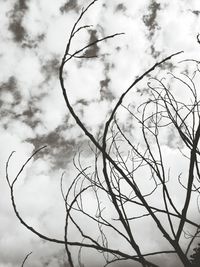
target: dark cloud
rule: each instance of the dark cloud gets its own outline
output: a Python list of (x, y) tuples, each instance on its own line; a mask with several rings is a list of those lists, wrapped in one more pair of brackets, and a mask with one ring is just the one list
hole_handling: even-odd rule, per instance
[[(4, 104), (1, 98), (2, 94), (6, 92), (10, 92), (13, 95), (14, 101), (12, 104), (13, 106), (19, 104), (22, 98), (22, 97), (19, 90), (17, 88), (17, 79), (13, 76), (11, 76), (7, 81), (2, 83), (0, 86), (0, 105), (2, 106)], [(3, 111), (2, 109), (1, 112)]]
[(19, 0), (17, 1), (19, 9), (24, 10), (28, 9), (27, 8), (27, 0)]
[(124, 12), (126, 11), (126, 8), (123, 3), (121, 3), (117, 5), (115, 9), (115, 12), (121, 12), (119, 11)]
[(60, 63), (58, 59), (58, 58), (53, 56), (52, 58), (44, 63), (43, 62), (42, 71), (45, 75), (45, 81), (49, 80), (52, 76), (58, 76), (58, 74)]
[(106, 77), (105, 79), (100, 81), (100, 85), (101, 89), (100, 88), (101, 98), (102, 100), (105, 99), (112, 101), (115, 98), (111, 91), (109, 89), (110, 78)]
[(155, 30), (158, 26), (156, 19), (157, 19), (157, 12), (161, 9), (160, 4), (153, 0), (151, 0), (151, 2), (148, 7), (148, 12), (149, 10), (148, 14), (143, 16), (143, 20), (145, 25), (146, 25), (149, 30), (149, 33), (150, 37), (153, 35)]
[(115, 99), (114, 95), (112, 93), (109, 89), (110, 78), (109, 78), (108, 74), (110, 69), (115, 67), (113, 66), (115, 65), (105, 62), (104, 63), (104, 74), (105, 78), (104, 79), (100, 81), (100, 88), (101, 100), (105, 100), (104, 99), (111, 101)]
[[(89, 49), (88, 48), (84, 54), (85, 57), (93, 57), (98, 55), (99, 49), (98, 45), (96, 44), (92, 45)], [(89, 43), (92, 43), (98, 40), (97, 33), (97, 31), (95, 30), (90, 30), (88, 31), (90, 35)]]
[(11, 92), (15, 91), (15, 90), (17, 86), (17, 81), (15, 77), (14, 76), (10, 76), (8, 80), (8, 81), (5, 82), (0, 85), (0, 90), (1, 88), (0, 92), (7, 91), (11, 91)]
[(160, 69), (165, 70), (168, 72), (172, 72), (175, 68), (176, 67), (172, 64), (173, 63), (169, 61), (167, 62), (168, 61), (165, 62), (159, 66)]
[(143, 95), (148, 94), (149, 96), (150, 90), (148, 87), (143, 87), (145, 88), (140, 89), (142, 88), (137, 88), (136, 91), (138, 93), (142, 96)]
[(150, 52), (153, 57), (156, 58), (160, 56), (161, 52), (156, 50), (154, 45), (152, 43), (150, 47)]
[[(11, 123), (13, 119), (14, 120), (18, 119), (18, 116), (15, 111), (15, 106), (19, 104), (21, 101), (22, 97), (19, 90), (17, 90), (17, 81), (15, 77), (13, 76), (12, 76), (7, 80), (9, 81), (3, 82), (0, 86), (0, 115), (1, 119), (6, 118), (6, 121), (2, 120), (2, 124), (1, 124), (4, 129), (7, 129), (8, 127), (8, 123)], [(7, 101), (4, 94), (8, 93), (7, 92), (13, 96), (13, 100), (11, 103), (7, 102)], [(7, 124), (7, 120), (9, 117), (9, 121)]]
[[(152, 37), (154, 36), (156, 30), (159, 29), (159, 26), (157, 22), (157, 14), (161, 9), (161, 5), (154, 0), (151, 0), (151, 1), (148, 7), (148, 14), (143, 16), (143, 21), (146, 26), (148, 29), (148, 36), (147, 34), (148, 39), (152, 41)], [(154, 44), (155, 43), (151, 43), (150, 49), (150, 53), (155, 59), (160, 56), (161, 52), (156, 50)]]
[(23, 48), (27, 48), (32, 49), (38, 47), (38, 44), (42, 41), (43, 41), (45, 37), (45, 33), (40, 34), (35, 37), (34, 39), (30, 37), (25, 28), (23, 24), (23, 19), (28, 9), (28, 1), (26, 0), (19, 0), (14, 4), (13, 9), (8, 12), (9, 22), (9, 24), (8, 29), (12, 32), (14, 41), (20, 44)]
[(68, 129), (70, 132), (70, 125), (69, 127), (65, 126), (59, 126), (53, 131), (45, 135), (39, 135), (34, 138), (30, 138), (26, 141), (30, 142), (37, 148), (47, 145), (47, 149), (44, 150), (40, 152), (39, 157), (43, 157), (43, 156), (47, 155), (51, 156), (52, 162), (52, 168), (61, 168), (65, 169), (68, 163), (71, 162), (73, 157), (77, 151), (78, 147), (79, 147), (85, 142), (83, 137), (79, 139), (79, 138), (66, 140), (63, 136), (62, 131)]
[(78, 99), (80, 100), (76, 101), (76, 104), (80, 104), (85, 106), (89, 105), (89, 102), (87, 100), (83, 99)]
[(24, 15), (28, 8), (26, 0), (17, 0), (13, 7), (13, 8), (8, 14), (9, 20), (9, 24), (8, 28), (13, 34), (14, 41), (20, 43), (23, 41), (26, 35), (26, 31), (22, 24)]
[(35, 118), (35, 114), (41, 111), (33, 105), (34, 101), (32, 101), (28, 103), (27, 107), (28, 107), (22, 114), (21, 116), (20, 114), (20, 120), (22, 121), (33, 129), (41, 122), (39, 120)]
[[(40, 111), (38, 110), (40, 109), (36, 108), (34, 103), (37, 103), (37, 101), (34, 97), (31, 101), (27, 102), (27, 109), (21, 111), (20, 114), (15, 112), (15, 108), (21, 103), (22, 97), (17, 83), (17, 79), (13, 76), (11, 76), (8, 80), (8, 81), (1, 84), (0, 87), (0, 105), (1, 109), (0, 110), (0, 114), (1, 118), (10, 116), (10, 123), (12, 123), (12, 119), (14, 120), (18, 120), (24, 123), (32, 128), (36, 127), (36, 126), (39, 122), (40, 121), (35, 118), (35, 114)], [(6, 92), (8, 92), (12, 94), (14, 101), (8, 105), (3, 105), (5, 104), (2, 99), (2, 95)], [(7, 128), (7, 125), (3, 125), (4, 128)]]
[(200, 14), (200, 10), (191, 10), (191, 11), (194, 15), (199, 16)]
[(37, 36), (35, 36), (37, 37), (33, 39), (28, 35), (27, 34), (22, 42), (22, 47), (25, 48), (33, 49), (38, 47), (39, 43), (43, 41), (45, 37), (45, 33), (41, 34)]
[(0, 92), (5, 91), (12, 91), (12, 92), (16, 89), (17, 85), (17, 81), (15, 77), (14, 76), (10, 76), (7, 82), (4, 82), (0, 87), (1, 91), (0, 89)]
[(107, 88), (110, 81), (110, 78), (105, 78), (105, 79), (100, 81), (101, 88)]
[(70, 11), (73, 10), (78, 13), (80, 8), (77, 2), (77, 0), (68, 0), (68, 2), (64, 4), (64, 5), (60, 7), (60, 12), (63, 13), (61, 14), (66, 13)]

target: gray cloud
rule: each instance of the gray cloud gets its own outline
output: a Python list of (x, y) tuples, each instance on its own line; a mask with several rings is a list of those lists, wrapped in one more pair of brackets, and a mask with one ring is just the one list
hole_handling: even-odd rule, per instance
[(23, 48), (34, 49), (38, 47), (40, 42), (42, 42), (43, 41), (45, 37), (45, 33), (41, 34), (40, 34), (33, 39), (34, 38), (32, 38), (27, 34), (25, 35), (23, 40), (22, 41), (22, 46)]
[(104, 62), (104, 73), (105, 77), (104, 79), (100, 81), (100, 89), (101, 99), (103, 100), (105, 99), (111, 101), (115, 99), (114, 95), (112, 93), (109, 89), (109, 84), (111, 80), (110, 81), (109, 74), (109, 70), (115, 67), (113, 66), (115, 65), (111, 65), (107, 62)]
[[(17, 79), (13, 76), (11, 76), (8, 80), (3, 82), (0, 86), (0, 108), (1, 106), (0, 113), (2, 119), (2, 117), (6, 117), (8, 116), (16, 118), (16, 114), (14, 112), (13, 108), (21, 102), (22, 97), (17, 87)], [(12, 99), (11, 103), (7, 104), (7, 99), (3, 96), (4, 94), (6, 95), (7, 93), (11, 95), (13, 97), (13, 101)]]
[(65, 169), (67, 167), (68, 163), (72, 161), (72, 159), (77, 151), (78, 147), (80, 147), (86, 142), (83, 137), (78, 138), (74, 139), (73, 138), (65, 140), (63, 131), (68, 130), (66, 131), (70, 131), (70, 127), (68, 126), (64, 127), (63, 125), (56, 128), (55, 131), (49, 133), (45, 135), (37, 135), (37, 136), (33, 138), (27, 139), (27, 141), (32, 143), (37, 148), (47, 145), (47, 149), (44, 150), (40, 152), (41, 153), (37, 156), (42, 158), (47, 155), (51, 158), (52, 169), (56, 169), (61, 168)]
[(121, 3), (117, 5), (115, 9), (116, 12), (125, 12), (126, 10), (126, 6), (122, 3)]
[(149, 34), (151, 38), (154, 33), (155, 29), (158, 28), (158, 24), (156, 20), (157, 16), (157, 12), (161, 9), (160, 4), (155, 1), (156, 0), (151, 0), (151, 1), (148, 7), (149, 13), (148, 15), (144, 15), (143, 18), (143, 20), (145, 24), (149, 30)]
[(200, 10), (191, 10), (191, 11), (194, 15), (199, 16), (200, 14)]
[(156, 30), (159, 29), (159, 26), (157, 22), (157, 13), (161, 10), (161, 6), (159, 2), (158, 4), (157, 1), (153, 0), (151, 0), (150, 4), (148, 6), (148, 13), (147, 15), (143, 15), (143, 21), (148, 30), (148, 37), (151, 41), (150, 50), (151, 55), (155, 58), (156, 58), (161, 55), (160, 54), (161, 52), (156, 50), (155, 45), (154, 47), (154, 43), (152, 40)]
[(8, 80), (9, 81), (4, 81), (0, 86), (1, 92), (0, 90), (1, 94), (4, 90), (4, 92), (9, 91), (15, 94), (16, 94), (16, 98), (20, 97), (19, 96), (19, 92), (16, 93), (17, 87), (17, 81), (16, 77), (12, 76), (10, 76)]
[[(91, 57), (98, 56), (99, 48), (97, 44), (96, 44), (92, 46), (89, 49), (88, 48), (84, 54), (85, 57)], [(88, 43), (92, 43), (94, 42), (98, 39), (97, 32), (96, 30), (89, 30), (88, 33), (89, 31), (90, 38)]]
[(45, 78), (45, 82), (52, 78), (53, 77), (58, 77), (58, 72), (60, 63), (57, 57), (51, 56), (53, 57), (45, 62), (43, 62), (42, 69), (43, 74), (44, 72)]
[(25, 29), (22, 22), (23, 22), (23, 19), (24, 15), (28, 8), (26, 0), (19, 0), (14, 4), (13, 8), (8, 14), (10, 20), (9, 25), (9, 29), (13, 34), (14, 41), (21, 43), (24, 40), (26, 33)]
[(71, 10), (73, 10), (77, 12), (78, 13), (80, 8), (79, 7), (77, 0), (67, 0), (69, 1), (60, 7), (60, 12), (62, 13), (66, 13), (70, 11)]
[(32, 128), (34, 129), (37, 125), (38, 124), (40, 123), (40, 119), (39, 121), (36, 117), (35, 119), (35, 114), (41, 111), (36, 107), (35, 107), (33, 102), (29, 102), (26, 111), (25, 109), (20, 117), (20, 119)]

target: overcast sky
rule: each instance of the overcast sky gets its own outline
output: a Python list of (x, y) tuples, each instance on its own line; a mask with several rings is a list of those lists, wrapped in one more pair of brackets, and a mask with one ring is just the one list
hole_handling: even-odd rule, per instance
[[(61, 173), (65, 170), (67, 178), (71, 181), (75, 175), (75, 171), (72, 166), (72, 157), (79, 147), (87, 146), (87, 140), (69, 115), (63, 100), (58, 78), (58, 69), (70, 31), (82, 7), (87, 5), (90, 1), (86, 0), (0, 0), (0, 7), (0, 122), (0, 193), (1, 197), (0, 206), (0, 267), (18, 267), (26, 254), (33, 251), (26, 265), (38, 267), (45, 266), (64, 266), (65, 259), (63, 247), (46, 243), (29, 233), (17, 220), (12, 210), (8, 187), (5, 180), (5, 167), (6, 161), (11, 151), (16, 150), (10, 165), (10, 175), (11, 179), (33, 150), (47, 144), (47, 148), (38, 158), (31, 162), (28, 168), (23, 172), (16, 190), (16, 197), (19, 208), (25, 219), (37, 229), (57, 238), (63, 239), (64, 215), (64, 207), (59, 186)], [(124, 36), (118, 36), (94, 48), (94, 52), (99, 55), (99, 60), (80, 60), (71, 64), (67, 71), (67, 85), (69, 89), (70, 99), (87, 127), (95, 134), (101, 125), (105, 121), (106, 115), (112, 105), (124, 90), (129, 86), (136, 76), (140, 74), (157, 61), (172, 53), (184, 50), (184, 54), (171, 61), (174, 65), (183, 58), (199, 58), (200, 48), (196, 40), (196, 36), (200, 30), (200, 9), (199, 0), (164, 0), (160, 1), (150, 0), (100, 0), (87, 12), (80, 25), (92, 24), (93, 28), (80, 34), (74, 41), (73, 46), (74, 50), (84, 45), (90, 40), (118, 32), (125, 32)], [(166, 147), (166, 156), (173, 163), (174, 150)], [(160, 243), (156, 240), (152, 245), (159, 249)], [(169, 260), (165, 266), (176, 266)], [(151, 230), (146, 230), (146, 234), (150, 234)], [(177, 168), (182, 168), (180, 163)], [(94, 266), (93, 262), (89, 263)]]

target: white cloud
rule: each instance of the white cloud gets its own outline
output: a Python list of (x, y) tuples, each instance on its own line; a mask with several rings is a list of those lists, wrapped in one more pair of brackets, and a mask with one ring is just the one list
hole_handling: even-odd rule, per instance
[(67, 76), (65, 80), (65, 86), (71, 103), (73, 104), (77, 101), (82, 99), (88, 101), (90, 101), (95, 100), (100, 98), (100, 86), (99, 82), (104, 78), (103, 73), (103, 66), (101, 62), (96, 61), (92, 60), (88, 60), (88, 61), (82, 64), (84, 65), (80, 67), (82, 68), (77, 68), (77, 66), (73, 64), (68, 63), (69, 65), (70, 66), (66, 65)]
[(170, 48), (170, 50), (185, 50), (185, 52), (190, 53), (194, 48), (196, 41), (196, 36), (198, 32), (198, 24), (199, 18), (190, 12), (189, 8), (193, 9), (193, 5), (191, 3), (187, 5), (186, 3), (179, 2), (179, 5), (176, 1), (167, 2), (167, 4), (164, 8), (163, 11), (158, 13), (157, 21), (160, 28), (155, 40), (155, 44), (157, 48), (162, 51)]
[(20, 88), (22, 91), (24, 96), (25, 96), (30, 93), (30, 89), (33, 87), (39, 86), (39, 85), (43, 80), (43, 76), (41, 73), (41, 64), (37, 56), (25, 50), (21, 57), (18, 61), (18, 63), (14, 73), (18, 80)]

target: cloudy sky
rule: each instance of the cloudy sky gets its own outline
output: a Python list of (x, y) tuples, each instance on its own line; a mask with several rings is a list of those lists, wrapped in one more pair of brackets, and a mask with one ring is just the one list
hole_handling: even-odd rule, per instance
[[(64, 206), (60, 192), (60, 176), (65, 170), (68, 181), (71, 181), (76, 173), (73, 168), (72, 159), (78, 148), (84, 149), (87, 145), (87, 139), (71, 118), (63, 100), (58, 78), (58, 69), (70, 31), (82, 7), (87, 5), (90, 1), (86, 0), (0, 0), (0, 61), (1, 65), (0, 80), (0, 145), (1, 149), (0, 162), (0, 193), (1, 197), (0, 206), (0, 267), (12, 267), (19, 266), (26, 254), (33, 251), (25, 266), (66, 266), (63, 247), (43, 242), (25, 229), (17, 220), (12, 209), (8, 188), (5, 178), (5, 167), (6, 161), (12, 150), (16, 151), (11, 161), (9, 171), (11, 180), (33, 150), (47, 144), (47, 147), (24, 171), (16, 188), (16, 198), (21, 213), (27, 221), (37, 229), (44, 232), (50, 236), (62, 239), (64, 223)], [(171, 61), (173, 65), (166, 65), (163, 71), (174, 66), (181, 60), (187, 58), (199, 58), (200, 48), (196, 40), (196, 36), (200, 30), (200, 6), (198, 0), (161, 0), (124, 0), (99, 0), (82, 19), (81, 25), (92, 24), (93, 28), (81, 32), (73, 42), (72, 51), (80, 48), (90, 41), (118, 32), (126, 33), (92, 48), (88, 53), (95, 53), (100, 57), (96, 59), (84, 60), (80, 59), (72, 62), (66, 73), (70, 100), (85, 124), (95, 135), (105, 121), (107, 113), (120, 95), (132, 82), (136, 76), (141, 74), (158, 60), (183, 49), (184, 53)], [(168, 146), (166, 150), (166, 154), (173, 164), (173, 152)], [(154, 241), (153, 245), (159, 249), (159, 241)], [(94, 262), (87, 259), (89, 265), (94, 267)], [(169, 260), (166, 266), (175, 266)], [(121, 119), (126, 120), (122, 112)], [(147, 229), (146, 233), (150, 235), (151, 231)], [(87, 153), (88, 162), (91, 155)]]

